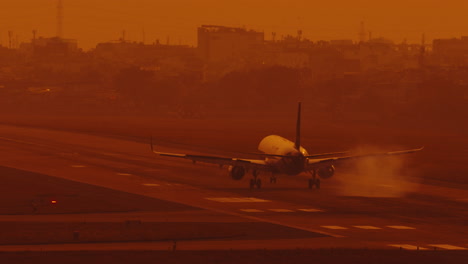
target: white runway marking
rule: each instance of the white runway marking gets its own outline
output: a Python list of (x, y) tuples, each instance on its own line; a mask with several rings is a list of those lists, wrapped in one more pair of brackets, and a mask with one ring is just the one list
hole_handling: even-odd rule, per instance
[(307, 209), (298, 209), (299, 211), (308, 212), (323, 212), (323, 210), (317, 209), (309, 208)]
[(395, 229), (404, 230), (408, 230), (415, 229), (414, 227), (402, 226), (396, 225), (394, 226), (387, 226), (387, 227)]
[(232, 203), (236, 203), (255, 202), (270, 202), (269, 200), (259, 199), (260, 198), (244, 197), (222, 197), (216, 198), (210, 197), (212, 198), (205, 198), (205, 199), (218, 202)]
[(348, 229), (348, 228), (340, 226), (321, 226), (321, 227), (329, 229), (337, 230), (341, 230)]
[(150, 183), (146, 183), (142, 185), (152, 187), (157, 187), (161, 185), (159, 184)]
[(353, 226), (360, 229), (374, 230), (381, 229), (381, 228), (373, 226)]
[(281, 213), (285, 213), (294, 212), (293, 210), (285, 209), (267, 209), (270, 211)]
[(390, 244), (389, 246), (400, 248), (406, 249), (409, 250), (428, 250), (427, 248), (415, 246), (416, 245), (402, 244)]
[(447, 244), (430, 244), (432, 245), (428, 245), (430, 246), (443, 249), (452, 250), (466, 250), (468, 249), (463, 247), (457, 246), (455, 246)]
[(82, 165), (71, 165), (71, 167), (76, 168), (83, 168), (87, 166)]
[(117, 175), (124, 176), (132, 176), (132, 174), (126, 173), (117, 173)]
[(240, 209), (240, 211), (254, 213), (264, 212), (263, 210), (255, 209)]

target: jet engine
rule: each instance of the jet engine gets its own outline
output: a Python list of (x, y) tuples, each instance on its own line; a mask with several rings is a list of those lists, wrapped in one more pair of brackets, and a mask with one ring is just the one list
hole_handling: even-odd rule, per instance
[(320, 178), (325, 179), (331, 178), (334, 174), (335, 170), (335, 167), (333, 165), (329, 165), (331, 166), (323, 167), (317, 170), (317, 173)]
[(241, 166), (229, 166), (228, 170), (229, 174), (233, 180), (241, 180), (244, 176), (246, 172), (245, 168)]

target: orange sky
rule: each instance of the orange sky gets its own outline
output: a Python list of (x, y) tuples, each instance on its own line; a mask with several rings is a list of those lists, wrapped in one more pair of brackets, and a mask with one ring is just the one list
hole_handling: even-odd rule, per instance
[[(196, 44), (196, 27), (202, 24), (214, 24), (232, 26), (243, 26), (264, 31), (268, 39), (273, 30), (281, 34), (295, 34), (298, 29), (302, 29), (305, 37), (313, 40), (322, 39), (358, 39), (359, 24), (361, 20), (365, 21), (367, 30), (371, 30), (374, 36), (384, 36), (399, 42), (406, 38), (411, 42), (420, 42), (422, 31), (426, 33), (427, 39), (468, 35), (467, 0), (333, 0), (320, 1), (308, 0), (141, 0), (64, 0), (64, 37), (79, 39), (79, 45), (85, 49), (91, 48), (98, 42), (115, 40), (120, 37), (122, 29), (126, 30), (128, 39), (142, 41), (143, 29), (146, 36), (146, 42), (151, 43), (157, 38), (165, 42), (168, 34), (172, 43)], [(32, 29), (37, 29), (41, 36), (54, 36), (56, 31), (56, 0), (0, 0), (0, 43), (5, 44), (8, 30), (13, 30), (23, 42), (30, 39)]]

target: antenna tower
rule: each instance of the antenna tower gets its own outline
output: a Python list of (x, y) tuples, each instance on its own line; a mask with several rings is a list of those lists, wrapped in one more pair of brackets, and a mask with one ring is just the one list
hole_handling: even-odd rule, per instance
[(63, 36), (63, 2), (62, 0), (58, 0), (57, 7), (57, 34), (56, 34), (58, 38), (62, 38)]
[(364, 21), (361, 21), (360, 25), (359, 40), (361, 42), (365, 42), (366, 40), (366, 35), (368, 34), (366, 34)]
[(9, 49), (12, 49), (13, 32), (12, 31), (8, 31), (9, 43)]

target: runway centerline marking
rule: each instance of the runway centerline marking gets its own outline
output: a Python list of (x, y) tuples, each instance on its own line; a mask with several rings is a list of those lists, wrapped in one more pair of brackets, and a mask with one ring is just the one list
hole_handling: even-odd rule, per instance
[(207, 197), (209, 198), (205, 198), (205, 199), (218, 202), (231, 203), (243, 203), (252, 202), (250, 203), (257, 202), (270, 202), (272, 201), (257, 198), (249, 197), (218, 197), (220, 198), (214, 197)]
[(381, 229), (380, 227), (370, 226), (363, 226), (357, 225), (359, 226), (353, 226), (360, 229), (375, 230)]
[(432, 245), (428, 245), (430, 246), (443, 249), (452, 250), (467, 250), (468, 248), (461, 247), (459, 246), (455, 246), (447, 244), (430, 244)]
[(308, 212), (324, 212), (323, 210), (319, 209), (307, 208), (303, 208), (305, 209), (298, 209), (299, 211)]
[(389, 246), (400, 248), (406, 249), (409, 250), (428, 250), (427, 248), (415, 246), (416, 245), (402, 244), (390, 244)]
[(122, 176), (132, 176), (132, 174), (126, 173), (117, 173), (117, 175)]
[(150, 183), (146, 183), (142, 185), (150, 187), (156, 187), (160, 186), (160, 184)]
[(337, 230), (341, 230), (348, 229), (348, 228), (340, 226), (321, 226), (321, 227), (329, 229)]
[(393, 225), (391, 226), (387, 226), (387, 227), (395, 229), (404, 230), (410, 230), (415, 229), (417, 228), (407, 226)]
[(267, 209), (270, 211), (281, 213), (285, 213), (294, 212), (293, 210), (285, 209)]
[(240, 211), (252, 213), (255, 213), (264, 212), (263, 210), (255, 209), (240, 209)]
[(83, 165), (71, 165), (71, 167), (76, 168), (83, 168), (87, 166)]

